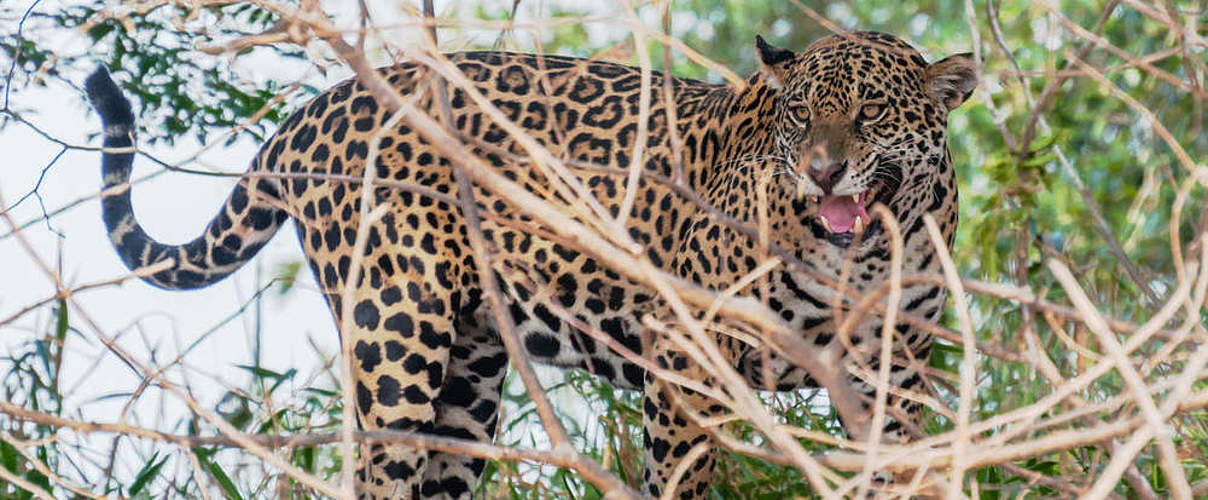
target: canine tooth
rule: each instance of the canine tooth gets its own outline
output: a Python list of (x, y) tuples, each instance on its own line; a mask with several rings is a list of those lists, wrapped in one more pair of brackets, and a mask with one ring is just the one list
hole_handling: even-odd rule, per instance
[(858, 203), (859, 203), (860, 199), (858, 194), (852, 194), (851, 197), (853, 202)]
[(818, 196), (810, 196), (810, 201), (813, 203), (818, 203), (819, 201), (819, 200)]
[(821, 223), (828, 232), (833, 232), (825, 215), (819, 215), (819, 218)]
[(804, 181), (799, 180), (796, 186), (796, 196), (797, 200), (803, 199), (806, 195), (806, 185)]
[(862, 217), (857, 216), (854, 223), (854, 232), (858, 234), (863, 232), (864, 228), (864, 223)]

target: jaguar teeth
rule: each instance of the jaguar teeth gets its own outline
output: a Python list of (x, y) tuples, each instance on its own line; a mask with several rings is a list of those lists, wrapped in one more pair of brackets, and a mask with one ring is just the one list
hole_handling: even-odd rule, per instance
[(827, 219), (825, 215), (819, 215), (819, 218), (821, 223), (828, 232), (834, 232), (831, 228)]
[(860, 200), (858, 194), (852, 194), (851, 197), (852, 201), (858, 204)]
[(810, 196), (809, 198), (811, 202), (816, 204), (817, 202), (818, 204), (819, 200), (818, 196)]
[(796, 186), (796, 196), (797, 200), (800, 200), (806, 197), (806, 185), (804, 181), (799, 181)]
[(864, 223), (862, 217), (856, 217), (854, 224), (854, 229), (853, 227), (854, 232), (858, 234), (863, 232), (864, 228)]

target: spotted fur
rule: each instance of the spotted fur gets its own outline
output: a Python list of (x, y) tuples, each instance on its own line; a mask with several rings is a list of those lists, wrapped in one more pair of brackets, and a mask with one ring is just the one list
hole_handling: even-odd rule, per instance
[[(419, 186), (450, 197), (457, 194), (449, 163), (405, 124), (381, 131), (389, 115), (363, 86), (351, 79), (322, 93), (288, 118), (252, 161), (250, 169), (202, 235), (183, 245), (161, 245), (144, 232), (131, 211), (129, 184), (132, 153), (105, 152), (103, 214), (113, 244), (127, 267), (136, 268), (173, 258), (174, 265), (144, 280), (170, 290), (199, 288), (223, 279), (249, 260), (291, 215), (308, 262), (337, 320), (351, 314), (351, 328), (341, 332), (352, 346), (358, 424), (364, 429), (399, 429), (489, 442), (497, 427), (501, 384), (508, 359), (484, 305), (460, 210), (446, 200), (411, 190), (377, 187), (373, 199), (389, 210), (370, 228), (349, 311), (341, 310), (340, 294), (350, 274), (362, 195), (360, 184), (299, 173), (361, 177), (372, 141), (377, 141), (376, 177)], [(812, 267), (811, 273), (836, 281), (849, 261), (848, 287), (862, 293), (887, 278), (890, 258), (885, 231), (874, 222), (861, 234), (836, 234), (819, 224), (816, 197), (872, 192), (898, 217), (905, 237), (907, 273), (939, 269), (921, 223), (924, 212), (936, 217), (950, 246), (956, 225), (956, 188), (946, 146), (946, 116), (968, 96), (976, 80), (968, 54), (928, 64), (913, 48), (890, 35), (862, 32), (826, 37), (799, 54), (757, 41), (763, 68), (740, 89), (673, 77), (671, 86), (682, 146), (682, 182), (710, 204), (741, 221), (759, 221), (757, 196), (765, 196), (770, 240)], [(562, 312), (668, 369), (713, 384), (687, 357), (658, 338), (644, 345), (640, 315), (659, 310), (654, 293), (603, 267), (569, 242), (518, 228), (522, 212), (488, 191), (476, 190), (486, 236), (498, 260), (511, 317), (530, 356), (546, 364), (584, 368), (622, 388), (644, 390), (645, 493), (660, 495), (680, 460), (698, 443), (709, 447), (678, 484), (677, 498), (705, 497), (715, 458), (709, 435), (696, 418), (724, 410), (701, 394), (662, 386), (638, 367), (566, 321)], [(638, 133), (639, 69), (584, 59), (494, 52), (467, 52), (449, 56), (487, 98), (556, 156), (570, 161), (580, 179), (612, 214), (618, 211), (626, 190), (624, 174)], [(722, 225), (672, 189), (665, 180), (677, 178), (659, 73), (654, 74), (645, 168), (626, 227), (652, 263), (703, 285), (724, 290), (760, 263), (759, 243)], [(362, 450), (359, 491), (366, 498), (468, 498), (485, 466), (479, 459), (379, 445)], [(831, 308), (835, 292), (814, 277), (777, 269), (767, 275), (766, 285), (743, 291), (758, 296), (820, 350), (838, 343)], [(450, 93), (454, 125), (473, 149), (509, 179), (555, 202), (560, 199), (513, 139), (479, 110), (460, 89)], [(726, 336), (721, 347), (752, 385), (787, 390), (816, 385), (801, 368)], [(89, 95), (105, 122), (105, 147), (126, 148), (134, 144), (131, 107), (103, 70), (87, 81)], [(426, 107), (432, 102), (426, 69), (406, 62), (379, 71), (396, 89)], [(876, 366), (868, 348), (880, 337), (880, 318), (870, 315), (858, 322), (849, 342), (857, 348), (830, 370), (844, 370), (856, 359)], [(929, 284), (905, 289), (902, 309), (935, 320), (946, 292)], [(897, 325), (902, 350), (926, 358), (930, 336), (906, 325)], [(918, 387), (921, 377), (909, 366), (893, 366), (893, 383), (904, 390)], [(918, 404), (893, 396), (889, 403), (906, 415), (918, 415)], [(903, 421), (890, 419), (885, 439), (904, 439)], [(865, 395), (874, 391), (854, 374), (847, 379)]]

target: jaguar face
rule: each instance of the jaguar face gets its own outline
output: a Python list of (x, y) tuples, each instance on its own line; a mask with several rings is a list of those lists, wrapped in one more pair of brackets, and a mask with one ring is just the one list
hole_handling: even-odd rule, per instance
[(878, 202), (889, 208), (900, 222), (920, 214), (933, 184), (951, 176), (946, 145), (947, 114), (969, 97), (978, 79), (971, 54), (958, 54), (929, 65), (914, 48), (889, 34), (867, 32), (835, 34), (816, 42), (800, 54), (768, 45), (762, 38), (756, 38), (765, 79), (775, 92), (773, 130), (777, 158), (783, 163), (793, 184), (787, 186), (813, 216), (805, 219), (811, 233), (836, 246), (848, 247), (856, 238), (869, 245), (882, 230), (880, 221), (871, 210)]

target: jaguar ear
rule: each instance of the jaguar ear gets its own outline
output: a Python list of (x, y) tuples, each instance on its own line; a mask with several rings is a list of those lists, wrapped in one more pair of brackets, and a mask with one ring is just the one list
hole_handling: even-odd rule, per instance
[(756, 46), (759, 53), (761, 72), (769, 85), (774, 89), (782, 86), (785, 80), (789, 63), (795, 58), (795, 54), (789, 50), (773, 46), (767, 42), (762, 36), (756, 35)]
[(951, 111), (958, 107), (970, 96), (977, 85), (979, 78), (972, 53), (960, 53), (948, 57), (929, 65), (925, 72), (925, 88), (930, 96), (945, 107), (947, 111)]

